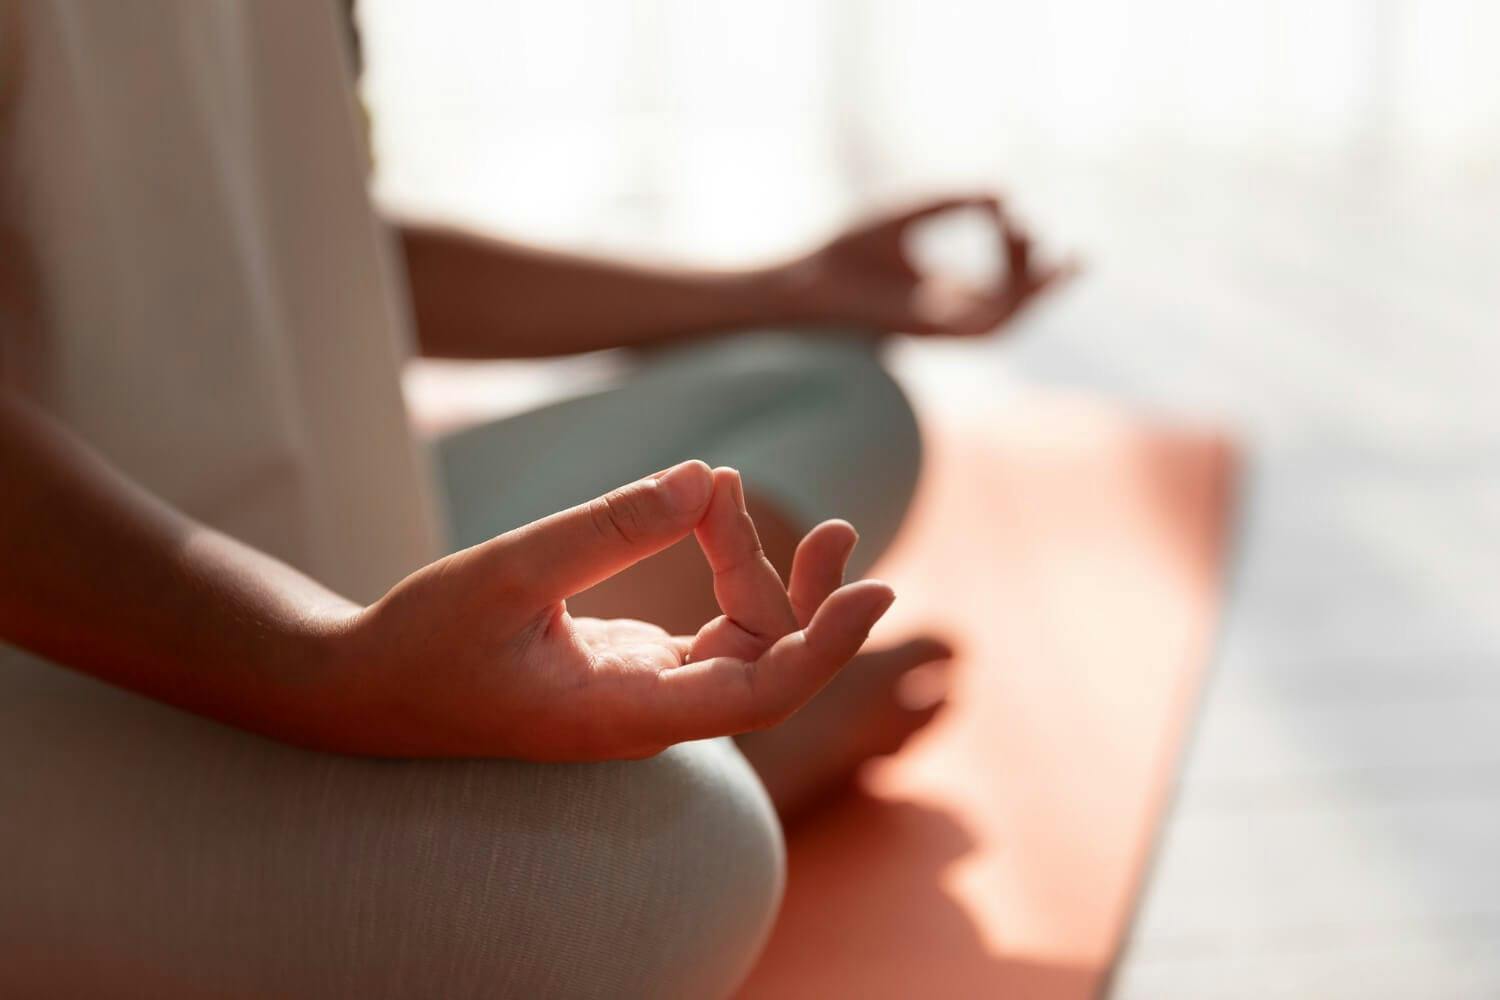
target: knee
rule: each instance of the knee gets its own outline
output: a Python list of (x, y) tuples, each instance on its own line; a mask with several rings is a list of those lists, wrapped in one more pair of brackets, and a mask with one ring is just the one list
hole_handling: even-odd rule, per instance
[(909, 500), (917, 481), (923, 454), (922, 441), (917, 416), (905, 392), (881, 361), (879, 355), (865, 339), (833, 338), (825, 363), (817, 370), (830, 386), (831, 396), (845, 412), (848, 425), (856, 429), (863, 439), (874, 444), (882, 456), (883, 486)]
[(441, 995), (629, 996), (706, 997), (728, 995), (747, 974), (772, 924), (784, 881), (784, 853), (779, 825), (758, 780), (728, 740), (675, 746), (650, 760), (597, 765), (541, 766), (492, 762), (476, 766), (477, 784), (494, 784), (476, 799), (471, 788), (451, 852), (422, 893), (430, 901), (438, 891), (451, 909), (446, 923), (460, 932), (434, 948), (426, 964), (445, 953), (439, 967), (466, 972)]
[(866, 338), (823, 335), (811, 348), (800, 377), (810, 380), (817, 403), (814, 418), (818, 426), (808, 430), (814, 450), (825, 460), (833, 459), (848, 480), (836, 488), (849, 495), (839, 497), (848, 510), (859, 513), (858, 528), (867, 541), (858, 549), (851, 573), (868, 569), (867, 560), (888, 546), (904, 520), (916, 492), (925, 453), (918, 419), (909, 399)]
[[(619, 944), (622, 953), (635, 951), (635, 965), (622, 980), (623, 991), (610, 988), (608, 995), (646, 995), (704, 997), (730, 994), (748, 972), (768, 935), (779, 906), (785, 878), (785, 858), (780, 824), (760, 782), (730, 739), (674, 747), (649, 761), (621, 766), (638, 770), (627, 806), (636, 820), (626, 826), (642, 847), (638, 854), (639, 874), (621, 897), (642, 922), (628, 929)], [(643, 803), (653, 815), (642, 816)]]
[(812, 397), (823, 420), (852, 437), (879, 441), (882, 450), (892, 457), (891, 467), (914, 481), (922, 454), (918, 420), (908, 397), (881, 361), (878, 344), (867, 334), (827, 331), (816, 333), (781, 333), (746, 336), (745, 350), (754, 352), (766, 372), (781, 381), (783, 392), (796, 397)]

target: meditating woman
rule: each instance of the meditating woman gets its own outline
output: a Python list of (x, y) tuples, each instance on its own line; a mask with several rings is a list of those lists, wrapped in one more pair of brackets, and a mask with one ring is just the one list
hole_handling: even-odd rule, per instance
[[(717, 996), (734, 989), (773, 918), (783, 875), (778, 817), (805, 807), (871, 755), (891, 750), (937, 709), (896, 699), (899, 678), (949, 655), (934, 637), (860, 651), (894, 594), (862, 573), (895, 533), (918, 477), (919, 441), (911, 409), (876, 359), (874, 338), (891, 330), (968, 335), (998, 327), (1060, 274), (1028, 260), (1027, 241), (986, 197), (942, 201), (860, 226), (804, 257), (750, 273), (697, 273), (578, 259), (408, 221), (386, 231), (373, 212), (336, 13), (298, 0), (0, 3), (0, 641), (0, 992), (7, 996)], [(538, 357), (620, 346), (657, 347), (611, 388), (441, 440), (430, 463), (411, 434), (397, 379), (407, 345), (446, 357)], [(919, 279), (901, 249), (913, 221), (964, 204), (992, 213), (1009, 252), (1010, 275), (997, 289), (942, 291)]]

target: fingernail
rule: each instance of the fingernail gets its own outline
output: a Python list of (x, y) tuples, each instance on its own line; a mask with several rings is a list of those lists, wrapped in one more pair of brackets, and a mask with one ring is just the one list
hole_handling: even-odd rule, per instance
[(697, 511), (706, 504), (712, 487), (712, 477), (705, 463), (695, 460), (689, 460), (656, 475), (669, 508), (677, 512)]
[(725, 466), (714, 470), (718, 472), (728, 473), (729, 487), (737, 508), (742, 513), (748, 513), (743, 487), (742, 477), (737, 469)]

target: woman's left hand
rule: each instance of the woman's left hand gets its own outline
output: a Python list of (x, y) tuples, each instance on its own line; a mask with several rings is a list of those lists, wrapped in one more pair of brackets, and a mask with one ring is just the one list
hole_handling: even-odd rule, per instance
[[(927, 336), (979, 336), (1002, 327), (1045, 292), (1077, 274), (1076, 262), (1038, 262), (1030, 234), (1006, 215), (996, 196), (973, 195), (936, 200), (861, 222), (812, 253), (782, 268), (789, 311), (799, 319), (830, 325), (854, 325)], [(937, 276), (923, 274), (911, 260), (906, 244), (909, 232), (918, 222), (963, 209), (983, 211), (993, 221), (1005, 265), (1004, 272), (991, 287), (977, 288)]]

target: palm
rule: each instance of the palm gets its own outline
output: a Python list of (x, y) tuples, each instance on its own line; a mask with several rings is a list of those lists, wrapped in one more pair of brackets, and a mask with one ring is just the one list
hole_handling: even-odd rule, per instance
[[(573, 710), (586, 707), (585, 716), (610, 720), (608, 732), (580, 733), (574, 738), (588, 745), (599, 736), (626, 747), (626, 756), (659, 750), (649, 733), (631, 734), (628, 719), (651, 719), (668, 699), (679, 698), (682, 715), (701, 727), (715, 717), (718, 701), (758, 698), (784, 702), (776, 684), (757, 680), (775, 672), (796, 646), (780, 650), (781, 640), (806, 627), (842, 579), (843, 565), (857, 536), (845, 522), (827, 522), (812, 531), (798, 548), (789, 589), (764, 556), (747, 513), (738, 474), (723, 469), (721, 483), (698, 531), (700, 544), (714, 572), (714, 587), (724, 614), (704, 625), (694, 637), (674, 636), (655, 625), (630, 619), (573, 618), (560, 603), (541, 614), (522, 668), (554, 693), (561, 687)], [(712, 674), (712, 684), (692, 683)]]
[[(738, 661), (746, 667), (774, 643), (775, 637), (756, 637), (726, 615), (714, 621), (721, 624), (704, 630), (696, 637), (674, 636), (658, 626), (633, 619), (605, 619), (570, 616), (563, 609), (556, 628), (550, 629), (530, 651), (528, 667), (553, 682), (580, 688), (587, 686), (613, 686), (621, 697), (646, 698), (663, 673), (693, 662), (719, 657)], [(725, 639), (726, 633), (739, 633), (743, 640)]]
[(570, 618), (571, 628), (559, 634), (555, 641), (537, 652), (546, 668), (575, 678), (578, 683), (611, 683), (628, 685), (653, 683), (662, 672), (684, 665), (689, 656), (687, 640), (672, 636), (658, 626), (629, 619)]

